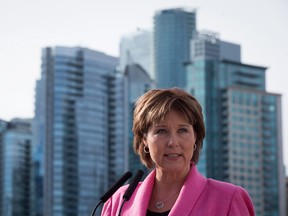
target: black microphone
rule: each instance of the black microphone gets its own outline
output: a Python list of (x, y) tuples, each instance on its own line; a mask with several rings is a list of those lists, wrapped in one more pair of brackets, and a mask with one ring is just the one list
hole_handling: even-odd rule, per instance
[(128, 172), (126, 172), (112, 187), (99, 199), (104, 203), (120, 188), (130, 177), (131, 179), (132, 174), (129, 170)]
[(109, 190), (101, 197), (100, 196), (100, 201), (98, 203), (94, 208), (91, 214), (91, 216), (93, 216), (95, 213), (98, 207), (101, 203), (105, 203), (121, 186), (130, 178), (131, 178), (132, 174), (130, 171), (127, 171), (115, 184), (111, 186)]
[(131, 182), (129, 186), (125, 192), (123, 196), (123, 199), (126, 201), (128, 201), (131, 197), (136, 188), (142, 177), (144, 173), (143, 170), (139, 169), (136, 174), (132, 181)]
[(123, 196), (123, 201), (120, 207), (120, 208), (118, 216), (122, 215), (121, 214), (122, 209), (124, 205), (124, 203), (130, 199), (137, 186), (141, 179), (144, 173), (144, 171), (143, 170), (139, 169), (136, 174), (134, 178), (132, 180), (130, 184), (126, 190)]

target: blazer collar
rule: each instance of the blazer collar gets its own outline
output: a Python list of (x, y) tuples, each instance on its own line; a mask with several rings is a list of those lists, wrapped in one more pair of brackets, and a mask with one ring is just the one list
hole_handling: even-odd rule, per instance
[(153, 170), (151, 172), (145, 179), (141, 184), (141, 185), (138, 190), (134, 200), (133, 202), (131, 214), (131, 215), (135, 216), (133, 215), (145, 216), (147, 211), (151, 195), (153, 188), (156, 172), (157, 171)]
[[(197, 169), (195, 165), (191, 165), (191, 168), (189, 173), (180, 192), (179, 196), (169, 214), (170, 216), (188, 215), (192, 210), (196, 202), (200, 196), (205, 186), (207, 179), (200, 174)], [(154, 169), (145, 179), (141, 184), (133, 201), (131, 215), (138, 215), (145, 216), (147, 211), (154, 183), (156, 172)]]
[(171, 210), (169, 215), (173, 216), (174, 214), (175, 216), (182, 215), (189, 215), (193, 208), (196, 202), (200, 196), (202, 192), (203, 191), (207, 181), (207, 179), (201, 175), (198, 171), (196, 166), (192, 165), (189, 173), (186, 179), (178, 197), (172, 209)]

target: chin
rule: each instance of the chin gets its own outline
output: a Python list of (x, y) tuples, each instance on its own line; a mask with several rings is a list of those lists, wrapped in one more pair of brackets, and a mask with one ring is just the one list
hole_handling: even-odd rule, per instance
[(177, 173), (182, 171), (186, 168), (182, 166), (181, 167), (177, 166), (177, 167), (170, 166), (168, 167), (164, 167), (162, 170), (166, 172)]

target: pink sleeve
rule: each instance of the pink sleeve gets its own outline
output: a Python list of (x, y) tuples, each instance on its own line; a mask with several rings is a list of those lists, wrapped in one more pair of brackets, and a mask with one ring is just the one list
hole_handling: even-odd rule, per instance
[(247, 191), (240, 187), (238, 187), (238, 189), (235, 193), (231, 202), (228, 215), (231, 216), (255, 216), (254, 207), (251, 199)]

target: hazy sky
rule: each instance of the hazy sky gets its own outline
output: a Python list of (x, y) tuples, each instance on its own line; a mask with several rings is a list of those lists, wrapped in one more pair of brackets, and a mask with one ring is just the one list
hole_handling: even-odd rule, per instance
[(269, 92), (282, 94), (283, 135), (285, 163), (288, 167), (288, 137), (287, 133), (288, 127), (288, 74), (288, 0), (241, 0), (236, 1), (226, 0), (144, 0), (140, 1), (134, 0), (108, 0), (102, 1), (96, 0), (0, 0), (0, 119), (9, 120), (15, 117), (32, 117), (34, 110), (35, 81), (40, 78), (41, 54), (41, 47), (61, 45), (66, 46), (81, 46), (104, 52), (118, 57), (119, 43), (121, 36), (134, 32), (137, 28), (148, 29), (152, 28), (154, 12), (158, 10), (176, 7), (185, 7), (197, 10), (197, 29), (214, 31), (220, 34), (220, 39), (230, 42), (240, 44), (242, 48), (242, 63), (268, 67), (266, 75), (266, 85)]

